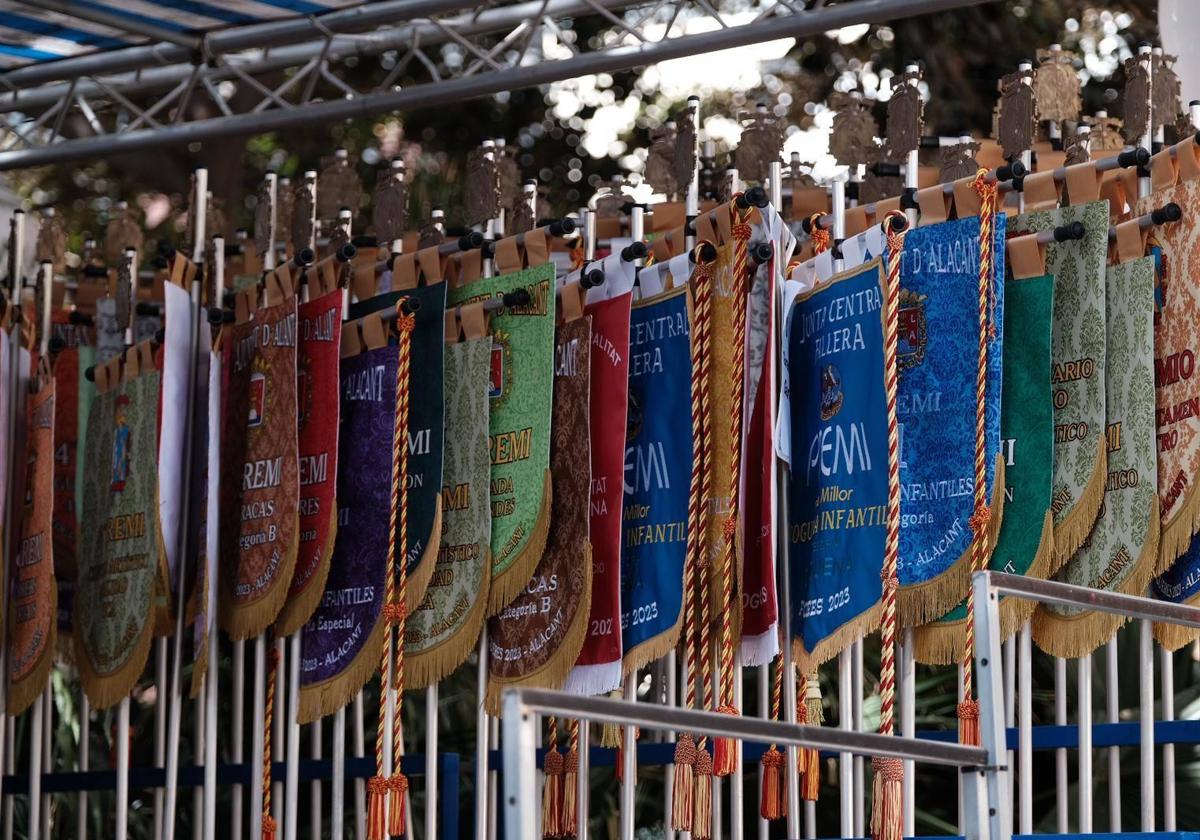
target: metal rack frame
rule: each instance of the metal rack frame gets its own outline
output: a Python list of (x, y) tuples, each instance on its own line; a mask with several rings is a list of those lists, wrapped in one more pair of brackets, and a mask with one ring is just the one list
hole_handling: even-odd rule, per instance
[[(67, 162), (222, 137), (282, 130), (328, 121), (439, 106), (597, 73), (622, 71), (657, 62), (785, 38), (804, 38), (849, 25), (875, 23), (988, 3), (995, 0), (857, 0), (826, 7), (821, 0), (762, 0), (752, 21), (729, 22), (709, 0), (535, 0), (482, 8), (462, 0), (388, 0), (316, 17), (231, 28), (206, 35), (195, 49), (173, 43), (139, 46), (22, 67), (0, 73), (0, 113), (8, 114), (0, 125), (0, 171)], [(337, 72), (349, 61), (394, 52), (395, 62), (379, 81), (359, 90)], [(564, 21), (587, 17), (608, 23), (616, 34), (600, 43), (576, 43), (564, 34)], [(717, 30), (687, 35), (677, 24), (698, 17), (716, 21)], [(231, 82), (255, 95), (227, 99), (220, 86)], [(396, 82), (411, 68), (425, 80), (402, 88)], [(663, 26), (663, 35), (654, 41), (645, 32), (650, 23)], [(454, 46), (455, 61), (445, 61), (440, 50)]]

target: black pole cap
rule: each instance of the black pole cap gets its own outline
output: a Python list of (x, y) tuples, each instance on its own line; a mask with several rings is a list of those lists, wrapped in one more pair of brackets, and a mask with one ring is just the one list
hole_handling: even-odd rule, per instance
[(597, 287), (603, 284), (605, 280), (604, 272), (599, 268), (593, 268), (581, 272), (580, 284), (584, 289), (588, 289)]
[(343, 244), (336, 254), (336, 261), (343, 263), (347, 263), (353, 260), (357, 253), (357, 248), (352, 242)]
[(919, 210), (919, 204), (916, 197), (917, 189), (912, 187), (904, 189), (900, 197), (900, 207), (904, 210)]
[(315, 260), (315, 252), (310, 248), (303, 248), (297, 252), (293, 260), (293, 264), (298, 268), (302, 268), (312, 264)]
[(758, 264), (763, 264), (768, 262), (773, 256), (773, 250), (770, 244), (766, 242), (760, 242), (752, 245), (749, 249), (749, 256)]
[(889, 233), (900, 233), (906, 231), (909, 226), (909, 222), (906, 216), (902, 214), (890, 214), (884, 221), (885, 231)]
[(549, 231), (552, 236), (559, 237), (567, 236), (575, 232), (576, 226), (574, 220), (570, 218), (563, 218), (550, 223), (548, 226)]
[(1078, 221), (1067, 224), (1058, 226), (1053, 229), (1053, 237), (1055, 242), (1060, 242), (1080, 240), (1084, 237), (1085, 231), (1083, 223)]
[(997, 179), (1000, 181), (1012, 180), (1020, 178), (1027, 174), (1028, 170), (1022, 161), (1018, 159), (1014, 160), (997, 168), (996, 173)]
[(1135, 166), (1142, 167), (1149, 163), (1150, 153), (1147, 149), (1140, 147), (1121, 152), (1117, 156), (1118, 167), (1127, 168)]
[(761, 186), (753, 186), (744, 191), (737, 201), (738, 206), (742, 209), (749, 209), (750, 207), (761, 208), (766, 207), (769, 202), (766, 192)]
[(716, 247), (712, 243), (706, 242), (702, 242), (690, 255), (691, 261), (695, 262), (697, 253), (699, 253), (699, 259), (705, 263), (711, 263), (715, 261), (718, 255)]
[(636, 241), (623, 248), (621, 252), (621, 259), (625, 262), (632, 262), (636, 260), (643, 259), (647, 256), (648, 250), (645, 243), (641, 241)]
[(479, 231), (470, 231), (459, 237), (458, 244), (460, 250), (465, 251), (477, 249), (483, 246), (484, 242), (484, 235)]
[(1176, 202), (1171, 202), (1164, 206), (1151, 212), (1151, 219), (1155, 225), (1161, 225), (1167, 223), (1179, 221), (1182, 217), (1182, 211), (1180, 206)]

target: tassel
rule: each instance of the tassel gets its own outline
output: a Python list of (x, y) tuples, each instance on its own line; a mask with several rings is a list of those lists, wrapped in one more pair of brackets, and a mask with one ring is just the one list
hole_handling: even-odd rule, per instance
[(562, 784), (562, 797), (561, 816), (559, 826), (561, 837), (568, 838), (576, 837), (577, 809), (577, 802), (576, 793), (578, 773), (578, 753), (576, 749), (572, 749), (566, 753), (563, 763), (564, 769)]
[(564, 757), (554, 746), (545, 754), (543, 767), (545, 777), (542, 804), (542, 815), (543, 837), (548, 838), (559, 838), (563, 836), (562, 823)]
[(713, 790), (712, 781), (712, 758), (705, 748), (698, 748), (695, 764), (695, 785), (692, 836), (693, 840), (712, 840), (712, 831)]
[[(609, 723), (604, 723), (600, 729), (600, 746), (612, 749), (618, 749), (621, 745), (621, 727), (615, 724)], [(614, 699), (623, 699), (621, 691), (617, 690), (609, 693), (609, 698)]]
[[(805, 801), (818, 801), (820, 786), (820, 766), (819, 753), (815, 748), (803, 748), (798, 749), (798, 766), (797, 771), (800, 776), (800, 788), (801, 798)], [(804, 726), (808, 723), (811, 705), (807, 701), (798, 708), (798, 723)]]
[(965, 745), (980, 746), (979, 715), (979, 705), (977, 701), (968, 699), (958, 703), (957, 714), (959, 721), (959, 742)]
[(396, 772), (388, 782), (389, 796), (389, 818), (388, 822), (389, 834), (394, 837), (405, 835), (406, 795), (408, 788), (408, 779), (402, 772)]
[(373, 776), (368, 781), (368, 807), (367, 834), (368, 840), (386, 840), (386, 802), (388, 783), (382, 776)]
[(262, 821), (262, 840), (275, 840), (277, 829), (276, 821), (269, 815), (264, 815)]
[(871, 825), (872, 840), (903, 840), (903, 762), (897, 758), (872, 757), (872, 766), (874, 774)]
[(697, 751), (692, 735), (687, 732), (678, 736), (675, 748), (674, 761), (671, 812), (671, 823), (673, 831), (692, 831), (693, 803), (694, 767), (697, 757)]
[(771, 821), (780, 819), (786, 816), (787, 812), (786, 796), (783, 789), (783, 770), (784, 758), (774, 744), (763, 755), (760, 761), (761, 786), (760, 807), (760, 816), (765, 820)]
[[(714, 737), (713, 762), (713, 776), (724, 777), (732, 774), (737, 766), (737, 752), (735, 739), (723, 737)], [(734, 707), (729, 705), (722, 705), (716, 710), (720, 713), (735, 716), (739, 714), (738, 710)]]
[(807, 721), (813, 725), (818, 726), (824, 722), (824, 714), (823, 703), (819, 680), (819, 673), (814, 670), (807, 678), (805, 682), (804, 705), (807, 710)]

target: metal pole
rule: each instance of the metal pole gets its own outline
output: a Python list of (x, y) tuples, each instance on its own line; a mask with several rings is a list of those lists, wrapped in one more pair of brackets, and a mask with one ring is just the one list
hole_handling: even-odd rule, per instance
[(1019, 787), (1019, 833), (1024, 834), (1032, 834), (1032, 807), (1033, 791), (1032, 768), (1032, 687), (1031, 664), (1031, 631), (1030, 622), (1026, 621), (1019, 632), (1018, 665), (1018, 684), (1019, 708), (1018, 731)]
[(297, 840), (298, 834), (300, 737), (300, 727), (298, 722), (299, 702), (301, 631), (297, 631), (289, 639), (290, 652), (288, 662), (288, 702), (286, 718), (287, 741), (286, 746), (286, 760), (285, 809), (283, 825), (284, 840)]
[[(1171, 832), (1176, 830), (1175, 752), (1173, 743), (1164, 743), (1162, 760), (1163, 768), (1163, 801), (1164, 831)], [(1172, 652), (1160, 646), (1162, 720), (1169, 721), (1174, 720), (1174, 689)]]
[[(1056, 784), (1056, 821), (1058, 833), (1063, 834), (1068, 832), (1069, 813), (1068, 798), (1067, 751), (1064, 747), (1055, 750)], [(1055, 724), (1064, 728), (1067, 724), (1067, 698), (1066, 661), (1060, 657), (1054, 657)]]
[[(167, 741), (167, 706), (169, 693), (168, 652), (169, 638), (161, 637), (155, 640), (155, 680), (156, 692), (154, 708), (154, 749), (155, 767), (166, 768), (166, 786), (171, 795), (173, 806), (175, 794), (174, 775), (168, 766), (166, 745)], [(154, 800), (154, 840), (173, 840), (173, 830), (164, 836), (163, 824), (167, 819), (165, 807), (165, 790), (161, 787), (156, 787), (153, 794)], [(176, 727), (176, 736), (173, 740), (176, 745), (173, 751), (177, 756), (178, 732)], [(136, 298), (133, 297), (131, 305), (136, 305)]]
[(439, 687), (436, 682), (426, 687), (426, 716), (425, 779), (426, 789), (424, 823), (425, 837), (431, 839), (437, 837), (437, 825), (439, 786), (438, 770), (439, 730)]
[[(241, 765), (245, 759), (243, 745), (245, 733), (244, 717), (245, 681), (245, 640), (239, 639), (232, 642), (232, 678), (231, 755), (234, 765)], [(241, 840), (244, 821), (243, 816), (243, 786), (236, 782), (232, 785), (231, 796), (231, 821), (230, 834), (231, 840)], [(214, 353), (214, 360), (219, 359), (218, 355)]]
[(250, 785), (250, 840), (262, 840), (263, 806), (263, 782), (262, 765), (264, 746), (265, 703), (264, 699), (265, 683), (265, 673), (268, 666), (267, 660), (266, 639), (262, 634), (254, 638), (254, 655), (255, 665), (253, 675), (251, 733)]
[(487, 837), (488, 827), (488, 741), (487, 737), (489, 717), (486, 712), (484, 702), (486, 694), (487, 668), (487, 626), (485, 622), (481, 633), (478, 648), (477, 679), (475, 781), (475, 826), (474, 837), (481, 840)]
[(41, 827), (41, 780), (43, 764), (43, 729), (45, 721), (45, 705), (41, 696), (31, 705), (29, 749), (28, 811), (27, 836), (33, 840), (38, 840)]
[(63, 162), (89, 157), (127, 153), (167, 144), (196, 142), (221, 137), (278, 131), (398, 110), (402, 111), (489, 96), (504, 91), (530, 88), (556, 81), (629, 68), (788, 37), (803, 38), (847, 25), (878, 22), (982, 4), (991, 0), (859, 0), (855, 3), (826, 7), (811, 13), (776, 16), (752, 23), (640, 45), (635, 49), (606, 50), (557, 61), (548, 61), (388, 91), (306, 105), (302, 108), (272, 110), (136, 130), (101, 138), (68, 140), (41, 147), (0, 153), (0, 170)]
[[(314, 779), (310, 784), (310, 811), (309, 820), (311, 831), (311, 835), (315, 840), (319, 840), (323, 835), (323, 785), (321, 779)], [(310, 748), (310, 758), (319, 762), (323, 757), (323, 719), (318, 719), (309, 726)]]
[[(43, 753), (43, 772), (54, 772), (52, 752), (53, 746), (53, 733), (54, 697), (52, 685), (48, 682), (42, 699), (45, 704), (42, 747)], [(41, 796), (41, 815), (40, 836), (48, 840), (52, 837), (51, 794), (43, 792)]]
[[(1010, 728), (1015, 727), (1016, 662), (1016, 655), (1017, 641), (1015, 636), (1004, 641), (1002, 645), (1003, 659), (1004, 694), (1005, 710), (1005, 725)], [(1013, 801), (1015, 790), (1016, 777), (1015, 773), (1009, 773), (1010, 788), (1008, 792), (1009, 800)], [(1010, 748), (1007, 752), (1007, 760), (1009, 768), (1015, 768), (1016, 751)]]
[[(665, 687), (663, 702), (670, 707), (675, 707), (677, 702), (678, 668), (676, 652), (673, 648), (668, 652), (663, 661), (665, 677), (664, 681)], [(673, 795), (673, 762), (666, 765), (664, 778), (664, 840), (676, 840), (676, 836), (670, 820), (665, 818), (669, 814)], [(671, 730), (663, 731), (663, 739), (665, 743), (673, 743), (676, 733)]]
[(1093, 820), (1092, 799), (1093, 786), (1092, 761), (1092, 726), (1091, 659), (1090, 655), (1084, 655), (1077, 660), (1078, 674), (1078, 725), (1079, 829), (1080, 834), (1091, 834)]
[[(207, 624), (208, 668), (205, 678), (204, 691), (208, 736), (205, 742), (203, 798), (204, 814), (204, 840), (215, 840), (217, 784), (216, 780), (217, 746), (219, 738), (219, 714), (218, 710), (220, 663), (219, 656), (219, 636), (216, 619), (219, 565), (217, 561), (219, 541), (219, 517), (214, 515), (219, 503), (210, 497), (207, 501), (209, 514), (205, 529), (206, 541), (205, 561), (207, 566), (208, 595), (206, 617)], [(212, 482), (211, 470), (220, 464), (221, 440), (221, 354), (212, 351), (207, 340), (203, 347), (209, 354), (208, 427), (210, 487)], [(213, 276), (211, 286), (214, 291), (214, 305), (222, 299), (225, 286), (224, 277), (225, 257), (223, 236), (213, 238)], [(242, 701), (240, 681), (235, 674), (235, 706)], [(243, 736), (239, 719), (234, 740), (240, 745)], [(240, 824), (240, 787), (237, 787), (238, 819)], [(201, 321), (200, 330), (208, 329)]]
[(130, 698), (127, 696), (121, 700), (118, 709), (116, 756), (116, 830), (115, 837), (119, 840), (125, 840), (128, 836), (129, 765), (130, 745)]
[[(976, 573), (973, 578), (975, 613), (975, 662), (980, 703), (980, 726), (981, 744), (987, 752), (987, 766), (979, 771), (984, 777), (988, 807), (986, 811), (987, 832), (979, 834), (997, 840), (1009, 840), (1012, 834), (1011, 805), (1008, 797), (1009, 785), (1006, 777), (1009, 771), (1004, 763), (1006, 735), (1002, 714), (1003, 706), (999, 609), (998, 595), (989, 588), (987, 573)], [(968, 827), (974, 826), (981, 815), (979, 808), (968, 807), (978, 798), (974, 794), (978, 777), (974, 774), (959, 774), (973, 776), (969, 783), (965, 780), (968, 810), (965, 822)]]
[[(78, 753), (77, 770), (87, 772), (89, 768), (90, 744), (90, 707), (86, 694), (81, 687), (79, 712), (81, 720)], [(88, 833), (89, 818), (88, 807), (88, 791), (80, 790), (77, 795), (76, 837), (80, 840), (86, 840)]]
[(1155, 831), (1155, 788), (1154, 699), (1152, 622), (1141, 619), (1139, 642), (1139, 708), (1141, 795), (1141, 831), (1146, 832)]
[(344, 705), (334, 714), (332, 742), (331, 819), (331, 840), (343, 840), (344, 806), (345, 798), (346, 712)]
[[(364, 701), (363, 692), (361, 691), (355, 696), (353, 711), (353, 742), (354, 754), (356, 758), (363, 758), (365, 754), (364, 731)], [(356, 813), (355, 832), (356, 840), (365, 840), (366, 834), (366, 819), (367, 813), (365, 780), (358, 777), (355, 781), (355, 805)]]
[[(1111, 746), (1107, 749), (1108, 769), (1107, 777), (1108, 784), (1109, 830), (1114, 833), (1121, 832), (1121, 810), (1122, 806), (1120, 768), (1120, 747)], [(1105, 686), (1107, 723), (1120, 723), (1120, 712), (1118, 684), (1118, 653), (1116, 635), (1105, 645), (1106, 675)]]
[[(770, 719), (770, 663), (757, 667), (757, 706), (758, 716), (764, 719)], [(757, 834), (758, 840), (769, 840), (770, 823), (761, 817), (762, 801), (763, 770), (760, 764), (758, 775), (759, 793), (757, 801), (760, 816), (757, 821), (758, 830)]]
[[(864, 731), (862, 702), (864, 685), (863, 641), (860, 637), (852, 646), (852, 669), (853, 687), (852, 691), (853, 713), (853, 731)], [(864, 823), (865, 816), (864, 811), (866, 793), (864, 763), (863, 755), (855, 755), (853, 762), (855, 790), (854, 803), (854, 837), (864, 837), (866, 833)]]
[[(900, 722), (901, 738), (915, 738), (915, 667), (914, 644), (912, 628), (904, 628), (901, 632), (901, 641), (899, 661), (900, 668), (899, 672), (901, 689)], [(904, 763), (903, 793), (904, 837), (911, 837), (915, 836), (915, 762), (907, 759)]]
[(535, 753), (536, 749), (537, 716), (521, 706), (519, 695), (510, 691), (504, 698), (504, 715), (505, 741), (509, 746), (504, 755), (505, 800), (505, 837), (509, 840), (535, 840), (538, 818), (535, 810), (540, 799), (537, 794)]
[[(847, 838), (860, 836), (853, 833), (854, 823), (854, 805), (856, 790), (854, 783), (852, 755), (846, 751), (838, 754), (839, 786), (839, 819), (841, 837)], [(853, 732), (853, 678), (852, 651), (848, 648), (838, 654), (839, 729)]]

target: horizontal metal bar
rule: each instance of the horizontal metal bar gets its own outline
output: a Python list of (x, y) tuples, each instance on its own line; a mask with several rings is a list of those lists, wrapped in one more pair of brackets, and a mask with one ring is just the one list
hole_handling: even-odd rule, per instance
[(634, 703), (601, 697), (585, 697), (539, 689), (509, 689), (516, 692), (524, 707), (540, 714), (622, 725), (634, 725), (657, 730), (688, 731), (718, 736), (865, 755), (894, 757), (922, 762), (965, 767), (978, 767), (986, 764), (986, 752), (982, 748), (934, 741), (922, 741), (872, 733), (862, 733), (830, 727), (797, 725), (747, 716), (737, 716), (644, 703)]
[(662, 61), (790, 37), (808, 37), (848, 25), (877, 22), (990, 3), (996, 0), (860, 0), (813, 11), (630, 47), (620, 46), (559, 61), (545, 61), (530, 65), (362, 96), (354, 99), (329, 101), (286, 110), (229, 116), (93, 138), (70, 139), (50, 146), (0, 152), (0, 171), (138, 151), (173, 144), (189, 143), (220, 137), (284, 130), (330, 121), (436, 106), (603, 72), (618, 72)]
[[(461, 35), (474, 37), (509, 30), (530, 19), (572, 17), (592, 13), (590, 5), (582, 0), (529, 0), (512, 5), (486, 8), (439, 21), (441, 27), (427, 21), (417, 21), (374, 31), (365, 36), (333, 38), (328, 45), (324, 37), (309, 42), (268, 49), (257, 48), (226, 55), (220, 63), (202, 67), (200, 71), (210, 83), (237, 77), (237, 70), (256, 76), (302, 65), (323, 55), (328, 62), (336, 63), (350, 57), (366, 57), (418, 43), (424, 46), (437, 46), (449, 40), (445, 32), (446, 27)], [(198, 69), (192, 61), (116, 75), (90, 74), (104, 79), (81, 78), (72, 82), (46, 84), (28, 89), (0, 93), (0, 113), (17, 111), (34, 112), (58, 105), (71, 89), (83, 96), (104, 96), (109, 89), (129, 96), (169, 89), (190, 77)], [(645, 0), (595, 0), (610, 11), (641, 5)]]
[(200, 45), (200, 39), (156, 24), (140, 17), (116, 14), (99, 7), (81, 4), (75, 0), (17, 0), (24, 5), (57, 12), (61, 14), (98, 24), (137, 36), (179, 45), (187, 49), (197, 49)]
[[(1116, 747), (1136, 746), (1140, 744), (1140, 721), (1116, 723), (1094, 723), (1091, 728), (1093, 749)], [(1045, 751), (1060, 749), (1077, 749), (1079, 745), (1079, 725), (1043, 725), (1030, 727), (1032, 750)], [(1170, 744), (1191, 745), (1200, 744), (1200, 721), (1184, 720), (1163, 720), (1154, 722), (1154, 740), (1156, 744)], [(940, 730), (918, 730), (915, 737), (922, 740), (955, 742), (959, 737), (956, 729)], [(1013, 727), (1006, 730), (1006, 749), (1019, 750), (1018, 728)]]
[(1200, 608), (1162, 601), (1146, 597), (1109, 592), (1059, 582), (997, 572), (981, 571), (974, 574), (987, 576), (989, 586), (1000, 594), (1055, 605), (1081, 608), (1125, 616), (1131, 618), (1163, 622), (1200, 629)]

